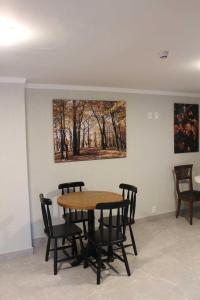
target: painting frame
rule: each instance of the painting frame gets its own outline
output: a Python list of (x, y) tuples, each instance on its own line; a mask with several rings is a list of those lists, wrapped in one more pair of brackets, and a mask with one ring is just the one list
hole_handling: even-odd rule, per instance
[(87, 100), (69, 99), (53, 99), (53, 133), (54, 155), (54, 160), (56, 163), (78, 161), (95, 160), (115, 158), (123, 158), (127, 156), (126, 147), (126, 100)]

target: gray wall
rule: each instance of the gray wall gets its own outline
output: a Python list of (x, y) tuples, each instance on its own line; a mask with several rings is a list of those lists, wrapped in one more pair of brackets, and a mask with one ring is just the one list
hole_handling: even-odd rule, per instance
[(28, 191), (27, 160), (26, 141), (25, 110), (24, 84), (8, 84), (0, 83), (0, 135), (1, 139), (0, 156), (0, 254), (32, 248), (31, 242), (30, 221), (29, 196)]
[[(176, 102), (195, 103), (199, 103), (199, 98), (189, 98), (173, 96), (127, 94), (96, 92), (57, 90), (47, 90), (27, 89), (27, 114), (28, 136), (28, 146), (30, 186), (31, 214), (34, 238), (39, 237), (43, 235), (43, 227), (41, 221), (41, 214), (38, 196), (40, 191), (54, 199), (53, 214), (56, 216), (60, 214), (56, 201), (58, 193), (57, 186), (61, 182), (77, 180), (81, 180), (85, 181), (87, 189), (92, 190), (101, 190), (118, 191), (118, 185), (122, 182), (133, 184), (138, 187), (138, 191), (136, 218), (148, 216), (152, 214), (152, 206), (157, 206), (156, 214), (164, 213), (175, 210), (174, 185), (172, 170), (174, 165), (189, 163), (194, 163), (194, 175), (198, 173), (199, 163), (199, 153), (173, 154), (173, 104)], [(52, 98), (94, 99), (105, 100), (116, 100), (123, 99), (127, 101), (127, 158), (117, 159), (63, 163), (54, 163), (53, 150), (52, 107)], [(159, 118), (147, 119), (147, 112), (158, 112)]]

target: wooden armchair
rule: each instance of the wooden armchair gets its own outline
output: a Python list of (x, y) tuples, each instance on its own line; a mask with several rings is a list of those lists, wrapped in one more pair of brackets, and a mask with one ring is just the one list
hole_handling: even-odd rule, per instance
[[(193, 203), (197, 201), (200, 201), (200, 191), (197, 191), (193, 189), (192, 176), (192, 171), (193, 165), (191, 164), (189, 165), (183, 165), (175, 166), (174, 169), (176, 182), (176, 186), (177, 198), (178, 202), (177, 204), (176, 219), (179, 215), (181, 206), (181, 201), (183, 201), (188, 202), (189, 206), (190, 214), (190, 223), (192, 226), (193, 212)], [(181, 189), (181, 185), (186, 184), (187, 182), (188, 188), (189, 189), (185, 190)]]

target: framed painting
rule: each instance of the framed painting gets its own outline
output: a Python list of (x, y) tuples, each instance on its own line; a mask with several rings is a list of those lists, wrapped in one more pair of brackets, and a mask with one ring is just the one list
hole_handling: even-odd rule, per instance
[(174, 151), (175, 153), (179, 153), (198, 152), (199, 150), (199, 108), (198, 104), (185, 104), (175, 103), (174, 106)]
[(64, 100), (55, 99), (53, 102), (53, 128), (54, 150), (54, 156), (55, 162), (62, 162), (79, 161), (103, 159), (118, 158), (126, 157), (126, 105), (125, 101), (110, 101), (88, 100)]

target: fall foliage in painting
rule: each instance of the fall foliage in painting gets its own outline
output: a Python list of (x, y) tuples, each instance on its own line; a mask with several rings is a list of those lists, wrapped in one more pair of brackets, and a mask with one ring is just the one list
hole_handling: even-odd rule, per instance
[(53, 121), (54, 143), (54, 152), (55, 162), (90, 160), (99, 159), (126, 157), (126, 110), (125, 101), (106, 101), (92, 100), (88, 101), (84, 100), (53, 100)]

